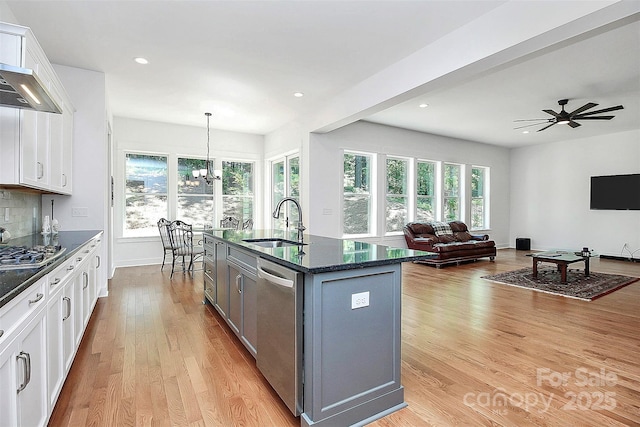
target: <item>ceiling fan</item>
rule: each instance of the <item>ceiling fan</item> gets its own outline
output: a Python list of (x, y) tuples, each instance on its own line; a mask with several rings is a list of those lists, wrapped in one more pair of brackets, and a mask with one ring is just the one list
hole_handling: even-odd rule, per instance
[(575, 128), (582, 125), (575, 120), (610, 120), (614, 117), (613, 115), (601, 116), (594, 116), (592, 115), (623, 109), (622, 105), (616, 106), (594, 111), (584, 112), (597, 106), (598, 104), (590, 102), (571, 112), (565, 111), (564, 106), (568, 104), (568, 99), (562, 99), (557, 102), (561, 107), (561, 111), (558, 113), (549, 109), (541, 110), (544, 112), (554, 117), (551, 118), (529, 119), (514, 120), (515, 122), (532, 121), (536, 121), (537, 123), (520, 126), (513, 129), (519, 129), (532, 126), (536, 126), (548, 123), (546, 126), (538, 130), (538, 132), (542, 131), (556, 124), (568, 124), (570, 127)]

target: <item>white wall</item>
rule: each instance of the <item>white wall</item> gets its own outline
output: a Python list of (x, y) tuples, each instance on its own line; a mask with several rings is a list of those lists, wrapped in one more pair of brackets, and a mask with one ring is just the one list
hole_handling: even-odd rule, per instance
[[(106, 140), (107, 119), (105, 73), (58, 65), (53, 65), (75, 108), (74, 121), (73, 152), (73, 196), (62, 196), (42, 195), (43, 214), (49, 214), (51, 207), (51, 200), (54, 200), (55, 215), (62, 230), (103, 230), (105, 238), (100, 255), (102, 260), (108, 260), (108, 241), (109, 231), (108, 218), (109, 198), (108, 169), (108, 149)], [(107, 295), (107, 277), (111, 275), (110, 269), (102, 268), (103, 277), (99, 278), (99, 296)], [(89, 215), (85, 217), (72, 217), (72, 207), (86, 207)]]
[[(511, 155), (511, 224), (510, 241), (514, 243), (515, 237), (531, 237), (533, 249), (580, 248), (587, 246), (600, 254), (620, 256), (624, 243), (628, 243), (632, 250), (640, 249), (640, 211), (613, 211), (589, 210), (590, 176), (640, 173), (640, 130), (636, 130), (604, 136), (513, 149)], [(633, 192), (640, 189), (628, 189)]]
[[(342, 156), (343, 150), (352, 150), (438, 161), (444, 161), (490, 167), (491, 197), (491, 227), (487, 231), (498, 246), (509, 246), (509, 150), (505, 148), (417, 132), (366, 122), (357, 122), (325, 134), (312, 134), (308, 147), (310, 161), (308, 165), (309, 202), (306, 208), (309, 212), (309, 228), (313, 234), (323, 235), (338, 238), (342, 237), (342, 214), (341, 210), (343, 165)], [(403, 235), (367, 239), (392, 246), (406, 247)], [(384, 176), (380, 175), (377, 180), (379, 186), (384, 190)], [(384, 216), (383, 212), (378, 214)]]
[[(124, 202), (123, 198), (125, 185), (124, 180), (125, 154), (128, 150), (167, 155), (172, 162), (179, 156), (187, 156), (197, 158), (205, 158), (207, 137), (206, 128), (206, 119), (203, 114), (203, 128), (118, 117), (114, 118), (113, 138), (115, 147), (114, 154), (114, 172), (116, 195), (114, 210), (114, 262), (116, 267), (123, 266), (154, 264), (161, 263), (163, 251), (159, 236), (130, 238), (122, 237), (124, 209)], [(210, 129), (210, 157), (215, 159), (215, 169), (221, 169), (221, 160), (233, 160), (256, 161), (255, 178), (263, 175), (262, 166), (264, 137), (260, 135), (233, 132)], [(263, 183), (259, 178), (255, 181), (256, 228), (261, 227)], [(221, 182), (216, 180), (214, 191), (219, 194), (221, 190)], [(169, 179), (171, 184), (172, 178), (170, 174)]]

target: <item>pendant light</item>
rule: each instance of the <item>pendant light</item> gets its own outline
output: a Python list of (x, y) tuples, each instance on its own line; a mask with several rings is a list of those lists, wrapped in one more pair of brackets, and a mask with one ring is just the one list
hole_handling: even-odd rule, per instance
[(214, 180), (221, 180), (221, 171), (213, 170), (212, 160), (210, 160), (210, 118), (212, 113), (206, 111), (205, 115), (207, 119), (207, 155), (206, 160), (205, 169), (195, 170), (192, 171), (194, 178), (202, 177), (208, 185), (212, 184)]

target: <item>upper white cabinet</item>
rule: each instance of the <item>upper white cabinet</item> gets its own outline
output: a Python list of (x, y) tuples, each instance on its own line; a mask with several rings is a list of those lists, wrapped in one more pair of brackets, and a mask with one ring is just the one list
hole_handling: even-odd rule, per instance
[(72, 194), (72, 167), (73, 121), (74, 108), (65, 90), (40, 46), (28, 28), (0, 22), (0, 63), (33, 70), (55, 101), (62, 108), (62, 114), (41, 112), (4, 106), (0, 106), (0, 147), (3, 154), (0, 160), (0, 186), (23, 186), (57, 194)]

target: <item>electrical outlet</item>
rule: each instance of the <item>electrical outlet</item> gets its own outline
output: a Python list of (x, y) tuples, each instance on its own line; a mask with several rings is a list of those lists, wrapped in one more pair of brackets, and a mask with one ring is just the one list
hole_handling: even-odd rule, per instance
[(72, 210), (72, 217), (88, 217), (88, 207), (73, 207)]
[(369, 299), (370, 293), (371, 292), (368, 291), (359, 293), (355, 294), (352, 294), (351, 308), (354, 309), (361, 308), (369, 306)]

